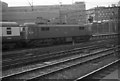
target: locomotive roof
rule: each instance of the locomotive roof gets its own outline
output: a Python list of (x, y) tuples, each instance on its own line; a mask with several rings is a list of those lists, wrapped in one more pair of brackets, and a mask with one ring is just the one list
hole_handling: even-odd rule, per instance
[(34, 27), (62, 27), (67, 26), (71, 27), (76, 26), (74, 27), (82, 26), (86, 26), (84, 25), (72, 24), (41, 24), (29, 23), (30, 24), (26, 23), (28, 24), (24, 24), (25, 26)]
[(5, 27), (12, 27), (10, 26), (14, 27), (18, 27), (20, 25), (16, 22), (0, 22), (0, 26)]

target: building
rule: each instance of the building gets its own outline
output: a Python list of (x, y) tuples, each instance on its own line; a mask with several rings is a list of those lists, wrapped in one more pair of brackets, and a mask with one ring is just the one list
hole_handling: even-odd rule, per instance
[[(118, 15), (118, 31), (120, 35), (120, 15)], [(118, 6), (118, 14), (120, 14), (120, 6)]]
[(85, 5), (85, 3), (83, 2), (75, 2), (74, 4), (62, 5), (53, 5), (49, 6), (51, 5), (46, 6), (48, 5), (44, 6), (32, 6), (34, 7), (29, 6), (15, 7), (8, 7), (8, 4), (3, 2), (1, 2), (2, 4), (2, 14), (1, 12), (2, 16), (2, 21), (12, 21), (17, 22), (21, 24), (22, 24), (26, 22), (37, 22), (35, 21), (39, 19), (36, 18), (39, 18), (50, 21), (52, 23), (60, 23), (75, 24), (82, 24), (86, 23), (85, 8), (86, 10)]
[(118, 3), (118, 6), (120, 6), (120, 0)]
[[(87, 10), (87, 17), (88, 23), (94, 22), (95, 23), (100, 23), (105, 24), (103, 23), (108, 22), (109, 26), (107, 30), (109, 30), (109, 32), (119, 32), (120, 28), (118, 27), (120, 27), (119, 22), (120, 24), (120, 14), (119, 16), (120, 11), (120, 7), (118, 6), (114, 6), (110, 7), (97, 7)], [(100, 31), (102, 28), (104, 32), (106, 30), (106, 26), (102, 27), (101, 25), (98, 30), (98, 26), (97, 24), (95, 28), (92, 29), (96, 29), (98, 31), (99, 30)], [(96, 32), (98, 33), (100, 32), (98, 32)], [(105, 33), (107, 33), (106, 31)]]
[(112, 7), (97, 7), (87, 10), (87, 18), (88, 18), (92, 16), (93, 17), (93, 21), (98, 21), (111, 20), (118, 20), (118, 7), (116, 6)]

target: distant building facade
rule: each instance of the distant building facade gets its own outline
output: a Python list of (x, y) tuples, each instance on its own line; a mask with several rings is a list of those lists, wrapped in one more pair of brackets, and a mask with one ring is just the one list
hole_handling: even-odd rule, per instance
[[(109, 22), (107, 21), (111, 22), (109, 23), (110, 27), (110, 31), (116, 31), (120, 33), (120, 6), (116, 6), (112, 7), (98, 7), (87, 10), (87, 19), (89, 24), (91, 19), (92, 22), (107, 22), (105, 21)], [(115, 24), (115, 29), (112, 27), (114, 27), (113, 24)]]
[(118, 6), (118, 15), (119, 13), (118, 18), (118, 29), (120, 35), (120, 6)]
[(119, 15), (118, 10), (119, 10), (118, 6), (113, 6), (115, 7), (97, 7), (87, 10), (87, 17), (88, 19), (91, 15), (93, 17), (93, 21), (97, 21), (110, 20), (118, 20), (118, 15), (119, 17), (118, 13)]
[(118, 6), (120, 6), (120, 0), (118, 3)]
[(43, 20), (48, 20), (49, 22), (56, 23), (60, 23), (75, 24), (82, 24), (86, 23), (86, 15), (85, 15), (86, 13), (85, 8), (86, 10), (85, 5), (85, 3), (83, 2), (77, 2), (73, 4), (67, 5), (53, 5), (49, 6), (51, 5), (47, 6), (36, 6), (30, 7), (30, 6), (14, 7), (8, 7), (8, 4), (3, 2), (1, 2), (2, 4), (2, 21), (14, 21), (19, 23), (22, 24), (26, 22), (34, 22), (38, 19), (37, 18), (45, 19)]

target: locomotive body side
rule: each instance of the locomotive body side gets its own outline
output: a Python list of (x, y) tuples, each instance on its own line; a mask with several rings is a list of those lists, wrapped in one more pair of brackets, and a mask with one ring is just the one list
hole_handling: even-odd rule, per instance
[(68, 25), (64, 26), (59, 26), (55, 25), (51, 26), (46, 25), (36, 26), (36, 25), (32, 27), (28, 27), (28, 37), (29, 39), (44, 38), (50, 38), (63, 37), (67, 37), (72, 36), (70, 37), (75, 36), (79, 36), (88, 35), (88, 33), (85, 29), (84, 26), (66, 26)]
[(32, 41), (37, 44), (37, 39), (38, 41), (38, 42), (42, 44), (45, 43), (51, 43), (49, 44), (53, 43), (51, 44), (58, 43), (68, 42), (77, 41), (75, 42), (87, 41), (89, 40), (91, 35), (90, 36), (90, 32), (88, 32), (88, 30), (84, 27), (86, 26), (74, 25), (41, 25), (34, 24), (30, 25), (26, 25), (26, 27), (25, 27), (27, 31), (27, 40)]

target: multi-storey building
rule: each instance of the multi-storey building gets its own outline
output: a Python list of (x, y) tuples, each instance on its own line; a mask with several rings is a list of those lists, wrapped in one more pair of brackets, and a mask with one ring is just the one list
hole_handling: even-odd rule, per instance
[[(94, 22), (102, 23), (107, 22), (109, 25), (108, 29), (109, 31), (107, 32), (116, 32), (120, 30), (119, 28), (120, 16), (119, 18), (120, 14), (119, 16), (120, 12), (120, 9), (119, 11), (120, 7), (118, 6), (114, 6), (110, 7), (97, 7), (87, 10), (87, 15), (88, 23), (91, 22), (89, 23)], [(106, 30), (105, 27), (106, 29), (105, 25), (104, 28), (102, 26), (98, 29), (97, 24), (95, 28), (98, 30), (99, 30), (103, 29), (103, 31)]]
[(118, 3), (118, 6), (120, 6), (120, 0)]
[(118, 7), (116, 6), (112, 7), (97, 7), (87, 10), (88, 18), (92, 16), (93, 17), (93, 21), (97, 21), (110, 20), (117, 20), (118, 18)]
[[(2, 4), (2, 20), (5, 21), (14, 21), (19, 23), (22, 24), (26, 22), (35, 22), (36, 20), (40, 20), (42, 19), (50, 21), (48, 22), (57, 23), (61, 23), (76, 24), (84, 24), (86, 22), (85, 9), (85, 3), (83, 2), (77, 2), (73, 4), (63, 5), (53, 5), (49, 6), (51, 5), (46, 6), (48, 5), (44, 6), (35, 6), (31, 7), (29, 6), (13, 7), (8, 7), (8, 4), (3, 2), (1, 2)], [(42, 18), (40, 19), (37, 18)]]
[(120, 6), (118, 6), (118, 30), (120, 34)]

